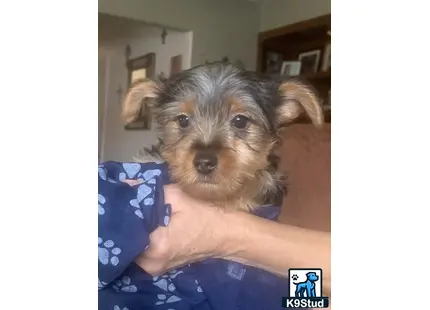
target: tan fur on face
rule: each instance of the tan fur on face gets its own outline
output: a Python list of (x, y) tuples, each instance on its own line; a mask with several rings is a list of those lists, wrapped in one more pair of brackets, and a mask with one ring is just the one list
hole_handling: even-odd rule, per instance
[[(218, 167), (214, 173), (213, 184), (202, 183), (198, 181), (198, 175), (193, 164), (193, 160), (196, 154), (192, 147), (196, 138), (192, 132), (183, 137), (178, 145), (168, 146), (177, 142), (180, 131), (174, 121), (163, 127), (165, 145), (162, 150), (163, 156), (169, 164), (172, 180), (180, 185), (182, 189), (190, 195), (198, 199), (209, 201), (222, 208), (233, 208), (248, 211), (262, 203), (264, 198), (261, 194), (270, 191), (274, 192), (277, 184), (271, 174), (264, 172), (268, 165), (268, 155), (273, 145), (270, 137), (263, 137), (257, 127), (250, 126), (246, 142), (239, 138), (234, 136), (229, 137), (223, 136), (223, 146), (217, 154), (218, 158)], [(251, 151), (245, 143), (250, 143), (258, 151)], [(233, 108), (230, 112), (233, 116)]]
[(240, 101), (235, 98), (231, 98), (230, 101), (230, 106), (231, 114), (233, 115), (237, 113), (240, 113), (245, 111), (245, 107), (244, 106)]
[[(163, 159), (168, 163), (172, 180), (180, 185), (183, 191), (196, 198), (211, 202), (220, 207), (230, 209), (230, 208), (248, 211), (264, 203), (266, 198), (276, 194), (277, 186), (282, 186), (279, 175), (269, 163), (268, 157), (272, 152), (278, 137), (274, 137), (273, 131), (264, 130), (260, 123), (251, 122), (243, 135), (231, 127), (229, 120), (239, 114), (256, 113), (248, 104), (246, 95), (240, 94), (236, 97), (237, 92), (232, 92), (230, 97), (226, 96), (220, 101), (217, 97), (215, 102), (221, 109), (211, 113), (202, 112), (198, 100), (202, 100), (201, 93), (195, 93), (186, 93), (182, 96), (173, 95), (174, 100), (167, 102), (165, 98), (161, 100), (162, 106), (157, 105), (155, 113), (162, 133), (163, 144), (160, 149)], [(286, 123), (291, 123), (305, 112), (316, 127), (320, 127), (324, 122), (323, 112), (317, 97), (311, 88), (297, 81), (290, 80), (280, 85), (279, 90), (281, 97), (281, 103), (276, 112), (276, 129)], [(167, 85), (159, 86), (150, 80), (136, 81), (126, 95), (123, 105), (123, 117), (126, 122), (134, 121), (141, 108), (143, 100), (156, 97), (162, 87), (169, 91)], [(193, 146), (197, 143), (205, 143), (208, 147), (212, 142), (217, 145), (218, 166), (210, 176), (205, 177), (198, 174), (194, 166), (193, 161), (196, 153)], [(177, 117), (180, 113), (190, 116), (190, 127), (185, 129), (178, 128)], [(189, 100), (179, 103), (184, 97)], [(275, 93), (273, 100), (278, 100)], [(207, 114), (207, 120), (202, 117)], [(198, 98), (194, 100), (189, 98)]]
[(322, 127), (324, 123), (324, 114), (319, 100), (314, 91), (308, 86), (297, 81), (288, 81), (280, 85), (280, 91), (283, 98), (283, 102), (278, 112), (278, 124), (289, 123), (300, 116), (304, 112), (308, 115), (314, 126), (318, 128)]
[(126, 124), (128, 124), (133, 121), (137, 118), (142, 107), (142, 103), (147, 99), (155, 98), (156, 94), (156, 83), (151, 80), (147, 79), (142, 79), (134, 82), (130, 87), (127, 92), (123, 101), (122, 108), (122, 113), (121, 117)]
[(196, 104), (194, 100), (188, 100), (181, 104), (179, 108), (181, 112), (187, 115), (193, 115), (195, 112)]

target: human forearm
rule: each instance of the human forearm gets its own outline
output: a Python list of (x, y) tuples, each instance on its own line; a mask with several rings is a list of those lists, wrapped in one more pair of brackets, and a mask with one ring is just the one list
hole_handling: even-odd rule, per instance
[(325, 294), (330, 294), (331, 271), (330, 264), (330, 234), (272, 222), (249, 214), (241, 213), (227, 213), (224, 218), (229, 224), (230, 229), (226, 230), (226, 242), (224, 248), (224, 258), (263, 269), (276, 274), (286, 277), (288, 273), (288, 268), (322, 268), (324, 284)]
[(165, 201), (172, 205), (172, 217), (167, 227), (160, 227), (150, 235), (150, 248), (143, 253), (136, 263), (152, 275), (159, 275), (168, 270), (208, 258), (223, 258), (259, 268), (286, 278), (289, 268), (323, 268), (325, 294), (330, 296), (330, 234), (284, 225), (250, 214), (239, 212), (228, 212), (192, 198), (185, 194), (175, 185), (164, 186), (165, 192)]

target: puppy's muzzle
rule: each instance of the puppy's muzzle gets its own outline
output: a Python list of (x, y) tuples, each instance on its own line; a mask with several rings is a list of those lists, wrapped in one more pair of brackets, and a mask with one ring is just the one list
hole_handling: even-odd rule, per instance
[(203, 175), (207, 175), (213, 172), (217, 166), (218, 164), (218, 159), (211, 149), (207, 149), (205, 150), (201, 150), (197, 152), (196, 153), (193, 162), (196, 171)]

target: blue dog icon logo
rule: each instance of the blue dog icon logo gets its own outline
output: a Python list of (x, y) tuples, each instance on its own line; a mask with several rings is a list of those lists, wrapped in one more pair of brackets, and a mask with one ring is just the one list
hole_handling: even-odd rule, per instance
[(322, 308), (329, 308), (329, 297), (323, 297), (323, 270), (320, 268), (290, 268), (288, 272), (289, 276), (289, 289), (288, 296), (282, 298), (282, 307), (287, 308), (313, 309)]
[[(315, 288), (315, 284), (319, 279), (318, 275), (314, 272), (309, 272), (307, 273), (306, 274), (306, 280), (302, 282), (294, 282), (292, 283), (296, 285), (295, 296), (296, 297), (317, 297), (316, 295)], [(292, 280), (296, 281), (298, 280), (298, 276), (293, 274), (292, 279)]]

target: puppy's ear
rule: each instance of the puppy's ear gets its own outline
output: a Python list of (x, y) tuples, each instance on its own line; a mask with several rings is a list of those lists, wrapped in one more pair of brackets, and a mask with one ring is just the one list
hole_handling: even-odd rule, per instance
[(132, 83), (125, 96), (122, 106), (122, 117), (123, 121), (127, 124), (135, 120), (138, 116), (141, 109), (142, 105), (146, 100), (150, 100), (156, 98), (157, 90), (157, 83), (151, 80), (147, 79), (141, 79)]
[(289, 124), (297, 118), (306, 113), (315, 127), (320, 128), (324, 125), (324, 113), (319, 98), (313, 89), (309, 86), (297, 80), (289, 80), (280, 85), (279, 89), (281, 96), (281, 103), (277, 111), (278, 126)]

